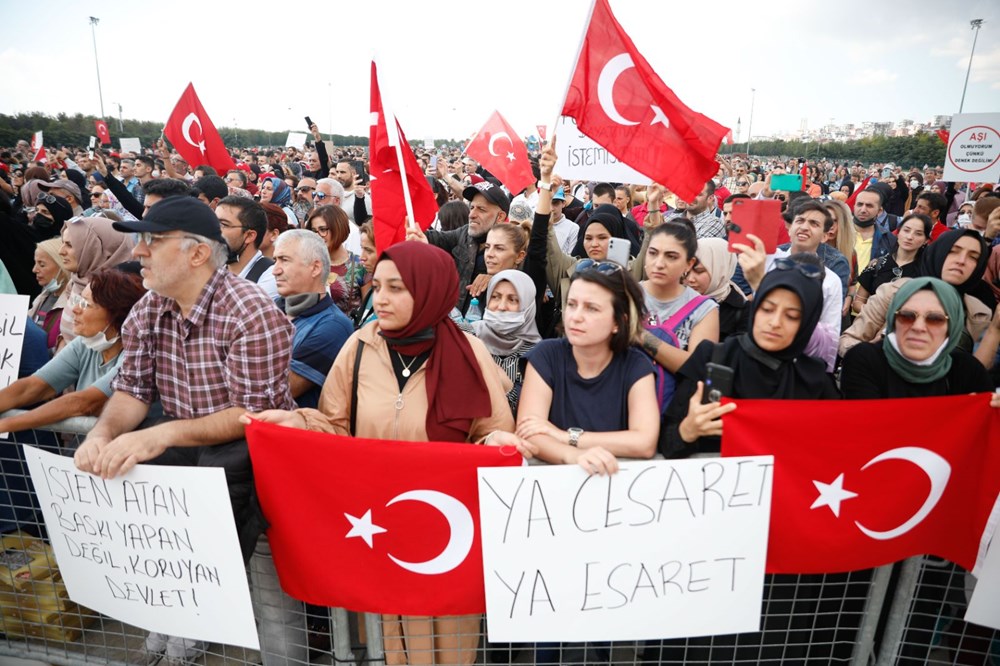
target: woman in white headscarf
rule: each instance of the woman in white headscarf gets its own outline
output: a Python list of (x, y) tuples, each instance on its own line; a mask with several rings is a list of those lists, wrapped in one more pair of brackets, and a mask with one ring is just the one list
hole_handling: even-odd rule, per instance
[(485, 345), (498, 365), (508, 376), (514, 385), (507, 395), (512, 411), (516, 414), (527, 354), (541, 338), (536, 325), (536, 291), (532, 278), (520, 270), (510, 269), (498, 272), (490, 279), (486, 294), (486, 307), (482, 320), (471, 323), (472, 331)]
[(696, 255), (697, 261), (687, 276), (686, 284), (703, 295), (708, 296), (719, 304), (719, 341), (721, 342), (729, 336), (746, 332), (747, 326), (747, 301), (742, 291), (732, 280), (737, 264), (737, 255), (728, 251), (728, 241), (720, 238), (698, 238)]

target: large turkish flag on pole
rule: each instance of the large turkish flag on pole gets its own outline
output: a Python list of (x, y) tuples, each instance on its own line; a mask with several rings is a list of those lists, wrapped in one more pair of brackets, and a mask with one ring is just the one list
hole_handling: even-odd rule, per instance
[(423, 615), (472, 614), (486, 610), (479, 519), (477, 467), (520, 466), (523, 458), (512, 449), (452, 443), (402, 442), (344, 437), (253, 422), (246, 429), (259, 501), (271, 526), (267, 533), (282, 588), (292, 597), (321, 606), (342, 607), (357, 611)]
[(170, 116), (164, 129), (164, 134), (176, 150), (193, 167), (202, 164), (211, 166), (222, 175), (236, 167), (226, 148), (222, 138), (201, 103), (191, 83), (189, 83)]
[[(773, 455), (775, 459), (767, 571), (773, 573), (829, 573), (871, 568), (925, 553), (940, 556), (971, 570), (975, 565), (987, 525), (995, 525), (994, 509), (1000, 490), (1000, 412), (989, 406), (989, 394), (931, 398), (854, 401), (791, 401), (737, 400), (737, 409), (724, 417), (723, 456)], [(858, 415), (867, 415), (859, 425)]]
[(692, 201), (701, 191), (705, 183), (718, 173), (715, 157), (728, 129), (703, 115), (688, 108), (660, 78), (640, 53), (612, 13), (607, 0), (596, 0), (562, 110), (562, 115), (574, 118), (579, 129), (621, 161), (669, 188), (683, 200)]
[(405, 218), (409, 217), (411, 222), (426, 230), (434, 221), (438, 208), (434, 194), (414, 155), (398, 122), (392, 114), (387, 114), (383, 105), (378, 80), (376, 63), (372, 60), (371, 71), (370, 108), (371, 112), (370, 137), (370, 165), (373, 223), (377, 254), (406, 238)]
[(515, 195), (536, 182), (530, 164), (526, 147), (518, 135), (498, 111), (494, 111), (485, 124), (466, 147), (466, 154), (480, 163), (486, 170), (495, 175), (508, 190)]

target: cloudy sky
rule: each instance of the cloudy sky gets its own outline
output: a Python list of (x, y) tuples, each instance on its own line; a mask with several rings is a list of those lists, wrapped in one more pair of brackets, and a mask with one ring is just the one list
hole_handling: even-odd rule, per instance
[[(500, 3), (365, 0), (361, 2), (141, 2), (113, 0), (0, 1), (0, 22), (4, 27), (0, 69), (4, 76), (0, 113), (31, 111), (101, 114), (89, 15), (99, 17), (96, 34), (106, 118), (116, 118), (120, 102), (125, 117), (163, 121), (190, 80), (216, 125), (302, 131), (307, 114), (327, 133), (368, 134), (369, 62), (378, 58), (383, 96), (393, 108), (409, 138), (462, 138), (477, 130), (495, 108), (523, 135), (534, 134), (536, 124), (552, 124), (560, 107), (589, 8), (589, 0), (506, 0)], [(617, 18), (661, 77), (689, 106), (734, 129), (741, 119), (741, 139), (746, 140), (754, 88), (753, 136), (833, 123), (910, 120), (922, 121), (958, 111), (973, 35), (969, 20), (984, 18), (965, 102), (965, 112), (1000, 111), (1000, 4), (996, 0), (879, 2), (698, 2), (609, 0)]]

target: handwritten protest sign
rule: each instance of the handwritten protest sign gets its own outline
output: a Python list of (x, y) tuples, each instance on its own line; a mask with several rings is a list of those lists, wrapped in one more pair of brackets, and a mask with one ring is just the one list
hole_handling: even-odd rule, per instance
[(773, 457), (755, 457), (624, 463), (617, 475), (588, 477), (578, 465), (479, 469), (480, 507), (489, 640), (502, 642), (632, 640), (722, 634), (759, 630), (770, 507)]
[(579, 130), (573, 118), (560, 117), (556, 125), (558, 165), (557, 170), (564, 179), (596, 180), (602, 182), (621, 182), (641, 184), (648, 184), (651, 179), (619, 161), (605, 149)]
[[(0, 298), (0, 389), (5, 388), (18, 379), (19, 369), (25, 331), (29, 301), (28, 296), (2, 294)], [(9, 433), (0, 433), (0, 437), (6, 439)]]
[(238, 542), (223, 470), (219, 468), (166, 467), (139, 465), (123, 477), (107, 480), (77, 470), (72, 459), (25, 446), (24, 451), (62, 577), (72, 601), (137, 627), (174, 636), (259, 649), (246, 575)]
[(120, 145), (122, 153), (133, 153), (137, 155), (141, 155), (141, 144), (139, 138), (120, 138)]

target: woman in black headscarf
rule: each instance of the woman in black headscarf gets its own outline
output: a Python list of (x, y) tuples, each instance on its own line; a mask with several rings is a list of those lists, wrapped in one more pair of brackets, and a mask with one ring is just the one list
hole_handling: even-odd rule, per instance
[[(954, 287), (962, 297), (965, 325), (957, 348), (972, 352), (975, 341), (981, 341), (974, 354), (986, 368), (991, 366), (1000, 338), (991, 332), (984, 338), (996, 308), (996, 300), (987, 283), (982, 280), (989, 258), (989, 249), (980, 235), (973, 228), (946, 232), (925, 248), (921, 257), (918, 277), (938, 278)], [(842, 357), (857, 343), (876, 341), (884, 329), (891, 303), (898, 290), (908, 282), (910, 278), (903, 278), (881, 285), (865, 304), (853, 323), (840, 338), (839, 353)]]
[(720, 405), (718, 401), (701, 404), (709, 361), (733, 369), (733, 385), (728, 397), (770, 399), (821, 399), (838, 397), (835, 386), (826, 372), (825, 363), (804, 353), (822, 312), (822, 268), (798, 262), (793, 257), (775, 262), (775, 269), (766, 274), (755, 296), (751, 311), (749, 332), (729, 338), (719, 345), (710, 341), (701, 342), (677, 373), (678, 382), (675, 394), (666, 414), (667, 434), (663, 454), (669, 458), (686, 457), (694, 453), (719, 451), (722, 426), (721, 416), (735, 409), (735, 404)]

